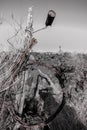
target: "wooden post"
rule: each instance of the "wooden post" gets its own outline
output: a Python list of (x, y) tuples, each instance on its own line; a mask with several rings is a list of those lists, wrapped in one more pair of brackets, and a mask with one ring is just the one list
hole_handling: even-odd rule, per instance
[[(33, 29), (33, 25), (32, 12), (32, 8), (31, 6), (28, 10), (27, 23), (25, 31), (26, 35), (25, 36), (24, 45), (26, 49), (28, 47), (29, 49), (30, 44), (29, 46), (29, 42), (31, 45), (32, 39)], [(24, 77), (23, 83), (24, 81), (23, 88), (23, 93), (21, 98), (18, 98), (22, 100), (20, 100), (19, 113), (22, 114), (24, 105), (25, 98), (25, 94), (26, 86), (25, 84), (27, 75), (26, 72), (23, 73)], [(14, 130), (17, 130), (20, 126), (19, 122), (18, 124), (17, 122), (14, 128)], [(32, 48), (31, 46), (30, 50)], [(21, 95), (20, 94), (20, 96), (21, 96)]]

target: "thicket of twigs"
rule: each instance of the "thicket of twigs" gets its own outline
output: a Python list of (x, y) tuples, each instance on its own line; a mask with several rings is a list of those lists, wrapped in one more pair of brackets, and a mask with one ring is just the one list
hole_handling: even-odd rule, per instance
[[(66, 102), (67, 104), (75, 109), (78, 117), (86, 126), (87, 124), (87, 117), (86, 113), (87, 109), (87, 94), (86, 96), (87, 88), (87, 67), (86, 65), (87, 59), (85, 54), (76, 54), (76, 55), (69, 53), (56, 54), (42, 53), (44, 54), (36, 53), (29, 53), (28, 55), (24, 56), (24, 63), (22, 67), (19, 64), (23, 62), (14, 63), (12, 68), (11, 70), (10, 64), (12, 67), (12, 61), (16, 56), (17, 58), (17, 54), (4, 54), (4, 56), (2, 60), (1, 61), (1, 78), (2, 80), (2, 75), (5, 75), (6, 78), (1, 81), (0, 94), (0, 111), (1, 113), (0, 124), (3, 130), (9, 127), (9, 128), (16, 129), (15, 126), (23, 126), (28, 129), (30, 128), (30, 127), (34, 129), (35, 126), (35, 128), (42, 127), (44, 126), (44, 122), (49, 116), (49, 114), (44, 111), (43, 104), (44, 104), (38, 94), (40, 89), (41, 90), (48, 88), (53, 88), (55, 94), (54, 96), (57, 101), (57, 102), (61, 102), (62, 98), (62, 93), (64, 92), (66, 96)], [(26, 103), (30, 103), (31, 110), (30, 108), (24, 109), (25, 104), (29, 105)], [(33, 109), (31, 103), (32, 105), (33, 103), (34, 107), (38, 106), (38, 110), (32, 110)], [(34, 112), (37, 111), (34, 118)], [(42, 116), (42, 114), (43, 113), (46, 115)], [(10, 73), (8, 73), (8, 70), (10, 70)], [(55, 85), (58, 88), (54, 88)], [(16, 69), (13, 68), (15, 67)], [(14, 71), (17, 70), (16, 72)]]

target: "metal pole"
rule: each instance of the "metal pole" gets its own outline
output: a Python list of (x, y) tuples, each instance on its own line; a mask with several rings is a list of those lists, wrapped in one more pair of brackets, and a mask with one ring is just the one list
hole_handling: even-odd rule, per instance
[(33, 32), (34, 33), (38, 32), (47, 28), (46, 26), (44, 27), (39, 29)]

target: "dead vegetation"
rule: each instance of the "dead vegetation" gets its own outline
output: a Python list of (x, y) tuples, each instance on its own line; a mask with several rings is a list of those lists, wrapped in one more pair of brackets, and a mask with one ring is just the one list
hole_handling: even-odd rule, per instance
[[(32, 8), (30, 8), (29, 11), (26, 31), (26, 35), (24, 41), (24, 48), (15, 52), (1, 53), (0, 68), (0, 129), (3, 130), (50, 130), (86, 130), (87, 122), (87, 94), (86, 96), (87, 88), (87, 64), (86, 66), (87, 60), (87, 56), (83, 54), (78, 54), (74, 55), (70, 53), (63, 53), (59, 54), (47, 53), (39, 54), (41, 53), (31, 52), (32, 47), (38, 42), (33, 36), (33, 23), (31, 14)], [(16, 29), (16, 34), (12, 38), (20, 32)], [(9, 44), (12, 44), (9, 38), (8, 40)]]
[[(72, 54), (69, 53), (66, 57), (67, 57), (67, 60), (64, 58), (66, 54), (63, 54), (60, 59), (60, 55), (56, 54), (49, 54), (30, 53), (29, 55), (26, 56), (30, 57), (30, 55), (33, 55), (35, 59), (35, 60), (30, 59), (27, 60), (26, 64), (23, 64), (23, 67), (20, 69), (20, 71), (17, 71), (18, 73), (17, 73), (18, 75), (16, 75), (14, 76), (14, 80), (12, 79), (13, 80), (13, 83), (11, 82), (12, 85), (10, 85), (10, 87), (4, 87), (4, 89), (2, 89), (3, 87), (1, 86), (1, 89), (0, 89), (0, 101), (1, 101), (1, 104), (0, 105), (1, 116), (0, 116), (0, 126), (2, 130), (6, 130), (8, 127), (9, 129), (18, 129), (20, 127), (21, 130), (23, 126), (23, 128), (30, 129), (41, 129), (46, 127), (48, 127), (53, 130), (61, 128), (60, 129), (65, 129), (66, 126), (67, 130), (69, 129), (72, 129), (73, 130), (73, 127), (74, 127), (74, 129), (86, 129), (85, 126), (83, 124), (85, 124), (86, 125), (86, 114), (87, 109), (86, 105), (86, 91), (87, 91), (87, 89), (86, 89), (86, 76), (84, 76), (84, 71), (83, 72), (84, 83), (82, 87), (78, 84), (78, 87), (77, 87), (77, 81), (79, 80), (80, 83), (80, 80), (82, 80), (82, 72), (79, 72), (82, 71), (81, 68), (79, 68), (77, 69), (77, 65), (78, 65), (78, 67), (82, 67), (81, 65), (78, 65), (78, 64), (76, 65), (76, 61), (73, 59)], [(10, 55), (9, 58), (7, 58), (6, 62), (5, 62), (7, 65), (10, 60)], [(54, 61), (56, 60), (56, 64), (53, 64), (53, 58), (50, 58), (54, 56)], [(3, 83), (3, 86), (4, 86), (4, 83), (8, 82), (9, 80), (7, 80), (5, 79), (4, 83), (2, 82)], [(62, 101), (63, 92), (65, 96), (65, 99), (63, 98), (63, 101)], [(79, 79), (77, 79), (78, 77), (75, 75), (78, 74), (79, 77)], [(63, 104), (64, 100), (66, 100), (66, 104), (65, 103)], [(68, 55), (71, 55), (71, 58), (70, 57), (67, 57)], [(59, 60), (64, 60), (63, 63)], [(75, 57), (79, 56), (79, 55), (75, 55)], [(72, 123), (68, 124), (68, 121)], [(47, 58), (47, 55), (48, 55), (49, 59)], [(72, 63), (71, 63), (71, 58), (72, 58)], [(80, 63), (85, 65), (84, 63)], [(39, 58), (38, 55), (41, 57)], [(78, 60), (79, 60), (79, 57), (78, 57)], [(46, 60), (44, 60), (44, 57)], [(15, 67), (18, 67), (18, 66), (15, 66)], [(62, 82), (60, 80), (63, 80)], [(51, 61), (49, 62), (49, 60)], [(59, 64), (58, 62), (60, 62)], [(62, 70), (61, 72), (60, 70)], [(78, 73), (76, 71), (78, 71)], [(8, 79), (10, 79), (10, 77)], [(63, 106), (63, 108), (61, 106)], [(83, 124), (81, 122), (83, 122)], [(45, 55), (46, 55), (46, 58)], [(70, 60), (70, 63), (69, 60)], [(14, 69), (11, 69), (14, 70)], [(12, 71), (15, 72), (15, 71)], [(60, 76), (60, 79), (59, 76)], [(10, 84), (10, 81), (9, 84)], [(63, 85), (63, 88), (62, 85)], [(18, 127), (18, 128), (15, 128)], [(79, 71), (78, 70), (79, 69)], [(82, 88), (83, 87), (83, 89)]]

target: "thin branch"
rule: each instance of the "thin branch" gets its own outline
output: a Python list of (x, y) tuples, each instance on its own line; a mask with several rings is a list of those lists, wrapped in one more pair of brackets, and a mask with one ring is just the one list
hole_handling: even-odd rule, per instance
[(11, 39), (17, 36), (20, 30), (20, 28), (13, 36), (8, 39), (7, 40), (8, 43), (17, 51), (17, 50), (14, 46), (10, 41)]

